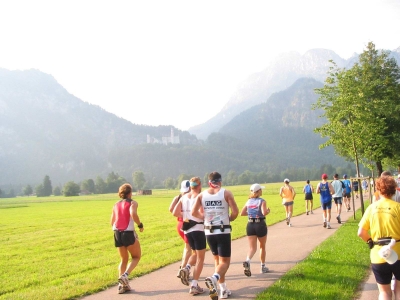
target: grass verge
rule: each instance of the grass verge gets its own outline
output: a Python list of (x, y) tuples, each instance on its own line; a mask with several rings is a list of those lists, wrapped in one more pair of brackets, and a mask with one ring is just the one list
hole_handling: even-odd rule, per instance
[(280, 300), (300, 299), (337, 300), (345, 300), (356, 299), (358, 294), (360, 285), (366, 278), (370, 264), (369, 253), (369, 249), (363, 241), (357, 237), (358, 223), (361, 217), (360, 211), (358, 211), (356, 220), (350, 219), (344, 224), (330, 237), (318, 246), (305, 260), (298, 264), (290, 270), (266, 290), (257, 295), (257, 300), (269, 299)]

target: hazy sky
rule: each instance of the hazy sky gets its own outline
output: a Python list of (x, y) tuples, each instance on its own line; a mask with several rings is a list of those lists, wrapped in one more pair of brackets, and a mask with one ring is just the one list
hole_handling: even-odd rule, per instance
[(273, 58), (283, 52), (296, 51), (303, 55), (308, 49), (321, 48), (333, 50), (343, 58), (349, 58), (354, 52), (361, 53), (369, 41), (374, 42), (377, 48), (392, 50), (400, 46), (400, 0), (340, 0), (332, 1), (316, 0), (244, 1), (226, 0), (178, 1), (174, 0), (114, 1), (39, 1), (0, 0), (0, 68), (24, 70), (34, 68), (51, 75), (72, 94), (84, 101), (98, 105), (108, 111), (137, 124), (156, 125), (172, 125), (184, 129), (203, 123), (218, 113), (235, 91), (238, 84), (251, 74), (265, 69)]

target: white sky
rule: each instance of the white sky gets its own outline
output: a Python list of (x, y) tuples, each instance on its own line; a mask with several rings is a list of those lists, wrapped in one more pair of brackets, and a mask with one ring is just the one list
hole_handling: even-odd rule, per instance
[(361, 53), (369, 41), (374, 42), (377, 48), (392, 50), (400, 46), (400, 1), (396, 0), (282, 0), (278, 1), (226, 0), (178, 1), (174, 0), (80, 1), (0, 0), (0, 68), (24, 70), (34, 68), (51, 75), (72, 94), (84, 101), (98, 105), (108, 111), (137, 124), (156, 125), (173, 125), (182, 130), (205, 122), (219, 112), (236, 90), (237, 85), (253, 73), (265, 69), (272, 58), (283, 52), (296, 51), (302, 54), (313, 48), (331, 49), (344, 58), (349, 58), (354, 52)]

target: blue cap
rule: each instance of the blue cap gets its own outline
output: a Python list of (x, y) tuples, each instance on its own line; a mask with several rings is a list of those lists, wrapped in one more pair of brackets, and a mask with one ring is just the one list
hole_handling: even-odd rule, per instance
[(344, 173), (343, 178), (347, 178), (347, 174), (345, 174)]

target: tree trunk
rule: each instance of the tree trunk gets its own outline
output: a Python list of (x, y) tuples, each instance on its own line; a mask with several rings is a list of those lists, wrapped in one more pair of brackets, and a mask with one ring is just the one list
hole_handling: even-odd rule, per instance
[(380, 176), (383, 171), (383, 169), (381, 161), (377, 161), (376, 164), (378, 173), (378, 177), (380, 177)]

